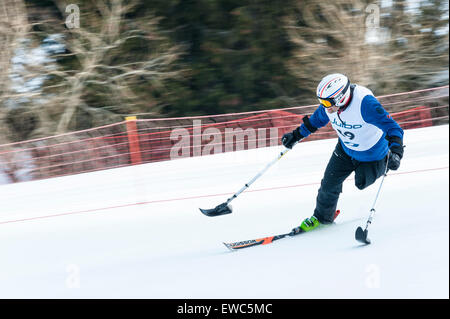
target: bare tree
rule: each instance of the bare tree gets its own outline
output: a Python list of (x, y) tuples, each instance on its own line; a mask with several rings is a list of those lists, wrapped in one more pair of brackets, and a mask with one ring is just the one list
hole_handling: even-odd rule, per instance
[[(27, 13), (21, 0), (7, 0), (0, 4), (0, 48), (2, 53), (0, 57), (0, 101), (28, 101), (14, 121), (21, 122), (20, 116), (31, 111), (39, 120), (39, 126), (34, 132), (33, 137), (48, 135), (120, 121), (127, 115), (138, 113), (157, 115), (161, 106), (156, 99), (152, 97), (152, 90), (164, 88), (166, 79), (179, 76), (180, 69), (176, 62), (182, 51), (181, 47), (173, 45), (158, 25), (160, 19), (151, 14), (136, 12), (140, 1), (136, 0), (85, 0), (80, 5), (80, 25), (70, 26), (60, 18), (67, 16), (66, 8), (67, 2), (62, 0), (53, 0), (59, 12), (50, 13), (46, 8), (30, 6)], [(42, 39), (55, 36), (57, 42), (63, 46), (65, 52), (52, 53), (52, 59), (23, 64), (19, 70), (14, 70), (15, 76), (25, 81), (32, 79), (46, 79), (37, 89), (22, 91), (4, 90), (11, 87), (11, 60), (14, 54), (14, 47), (29, 46), (36, 48), (42, 45)], [(26, 56), (23, 60), (32, 61), (33, 56)], [(27, 47), (27, 55), (33, 55)], [(27, 14), (31, 17), (27, 23)]]
[[(325, 0), (320, 2), (312, 0), (298, 0), (297, 10), (284, 21), (290, 37), (295, 46), (294, 55), (287, 63), (289, 68), (299, 79), (299, 85), (306, 91), (302, 97), (314, 95), (314, 90), (321, 77), (332, 72), (339, 72), (348, 75), (353, 82), (368, 86), (379, 94), (384, 94), (433, 86), (432, 78), (444, 72), (448, 72), (448, 34), (440, 37), (436, 34), (437, 28), (448, 25), (448, 18), (438, 16), (437, 7), (442, 5), (443, 1), (421, 1), (420, 12), (408, 12), (406, 0), (394, 0), (391, 6), (382, 8), (370, 1), (358, 0)], [(371, 26), (371, 19), (375, 19), (377, 23)], [(375, 16), (370, 8), (376, 8)], [(375, 41), (367, 37), (375, 35)]]
[[(0, 87), (0, 121), (3, 122), (6, 115), (6, 109), (4, 105), (5, 97), (11, 93), (11, 80), (10, 76), (11, 64), (11, 60), (15, 49), (18, 45), (20, 40), (27, 32), (29, 28), (27, 21), (27, 14), (25, 6), (22, 0), (4, 0), (0, 2)], [(5, 143), (7, 134), (4, 125), (0, 125), (0, 144)]]
[(367, 70), (371, 68), (374, 62), (373, 53), (366, 43), (366, 17), (364, 13), (366, 2), (358, 0), (327, 0), (318, 2), (313, 0), (302, 0), (296, 2), (297, 8), (295, 13), (289, 16), (286, 22), (287, 30), (291, 40), (295, 45), (293, 57), (288, 63), (288, 67), (296, 74), (302, 87), (306, 88), (307, 94), (314, 96), (313, 92), (319, 79), (330, 72), (338, 72), (346, 74), (354, 81), (364, 84), (370, 83)]
[[(442, 33), (439, 29), (448, 24), (448, 3), (445, 10), (444, 1), (435, 0), (427, 1), (420, 1), (416, 11), (408, 10), (408, 1), (402, 0), (394, 0), (392, 6), (388, 8), (389, 18), (384, 22), (390, 30), (390, 38), (383, 47), (383, 64), (379, 66), (376, 73), (380, 90), (386, 93), (418, 89), (440, 85), (448, 83), (448, 33)], [(444, 75), (444, 81), (439, 83), (437, 76)], [(447, 9), (447, 15), (443, 14)]]
[[(51, 71), (47, 74), (57, 79), (51, 86), (47, 87), (47, 92), (55, 93), (48, 103), (53, 107), (57, 104), (60, 114), (56, 127), (56, 132), (66, 132), (78, 108), (96, 117), (100, 117), (106, 121), (116, 121), (124, 118), (109, 110), (124, 110), (123, 113), (144, 112), (157, 114), (158, 110), (152, 107), (152, 100), (142, 101), (142, 97), (135, 90), (136, 84), (159, 85), (166, 79), (179, 74), (173, 69), (173, 64), (180, 54), (180, 47), (171, 46), (166, 38), (162, 36), (157, 26), (159, 19), (153, 16), (145, 16), (131, 20), (125, 17), (138, 5), (138, 1), (110, 0), (90, 1), (89, 7), (81, 10), (80, 27), (65, 29), (64, 34), (64, 43), (68, 51), (75, 59), (76, 69), (59, 69)], [(102, 107), (91, 107), (83, 98), (89, 92), (93, 92), (111, 104), (107, 104)], [(146, 47), (147, 52), (134, 57), (130, 51), (124, 59), (124, 48), (137, 42)], [(65, 1), (56, 1), (62, 13), (65, 9)]]

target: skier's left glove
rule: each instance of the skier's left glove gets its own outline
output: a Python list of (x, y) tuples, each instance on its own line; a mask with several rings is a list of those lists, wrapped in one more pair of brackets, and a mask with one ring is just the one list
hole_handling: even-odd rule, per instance
[(291, 132), (284, 134), (281, 140), (282, 144), (287, 148), (292, 149), (292, 148), (296, 142), (298, 142), (304, 138), (304, 136), (299, 132), (299, 128), (301, 127), (297, 127), (296, 129)]
[(389, 148), (391, 153), (389, 157), (387, 165), (390, 170), (396, 170), (399, 168), (401, 159), (402, 159), (404, 150), (403, 142), (401, 138), (396, 136), (388, 136), (386, 137), (389, 143)]

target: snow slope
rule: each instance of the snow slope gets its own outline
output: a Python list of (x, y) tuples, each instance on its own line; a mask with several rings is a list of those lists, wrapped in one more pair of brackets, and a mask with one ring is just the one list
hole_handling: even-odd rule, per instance
[(197, 208), (211, 208), (223, 202), (249, 180), (281, 150), (281, 146), (155, 163), (38, 181), (0, 185), (0, 298), (449, 298), (449, 148), (448, 125), (405, 131), (405, 155), (400, 168), (386, 177), (369, 234), (373, 244), (364, 247), (353, 239), (356, 226), (364, 226), (380, 181), (362, 191), (356, 188), (351, 176), (345, 183), (339, 204), (342, 213), (332, 228), (277, 241), (272, 244), (231, 252), (222, 245), (222, 241), (238, 241), (288, 232), (313, 212), (317, 192), (324, 169), (336, 143), (335, 139), (300, 143), (245, 192), (233, 201), (233, 214), (212, 218), (202, 215)]

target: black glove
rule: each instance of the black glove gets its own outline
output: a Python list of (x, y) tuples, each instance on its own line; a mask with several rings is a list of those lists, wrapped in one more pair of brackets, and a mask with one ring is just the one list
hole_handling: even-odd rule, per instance
[(389, 144), (390, 152), (387, 165), (388, 169), (392, 170), (396, 170), (400, 167), (400, 162), (403, 156), (404, 148), (403, 143), (401, 138), (396, 136), (390, 136), (386, 137), (389, 142)]
[(401, 157), (396, 153), (391, 152), (390, 156), (389, 157), (387, 165), (388, 169), (392, 170), (396, 170), (398, 169), (400, 165)]
[(284, 134), (281, 140), (282, 144), (287, 148), (291, 149), (295, 143), (300, 141), (300, 140), (304, 138), (304, 136), (300, 134), (299, 129), (301, 127), (297, 127), (296, 129), (289, 133)]

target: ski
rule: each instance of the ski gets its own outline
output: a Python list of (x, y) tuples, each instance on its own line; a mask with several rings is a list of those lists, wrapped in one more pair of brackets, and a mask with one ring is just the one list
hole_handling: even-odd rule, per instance
[[(288, 236), (294, 236), (305, 232), (299, 227), (292, 230), (292, 231), (288, 233), (271, 236), (262, 238), (243, 241), (228, 243), (224, 243), (224, 244), (227, 248), (231, 250), (235, 250), (254, 246), (259, 245), (264, 245), (269, 244), (277, 240), (284, 238)], [(298, 229), (297, 233), (295, 230)]]
[[(242, 241), (227, 243), (223, 243), (227, 248), (233, 251), (239, 249), (246, 248), (259, 245), (266, 245), (272, 243), (277, 240), (287, 237), (295, 236), (307, 232), (299, 227), (294, 228), (291, 232), (277, 235), (254, 239)], [(336, 219), (340, 212), (338, 209), (334, 215), (334, 219)]]

